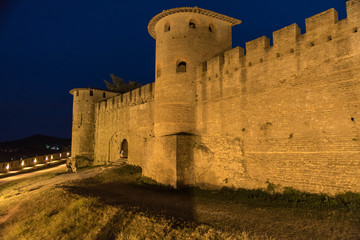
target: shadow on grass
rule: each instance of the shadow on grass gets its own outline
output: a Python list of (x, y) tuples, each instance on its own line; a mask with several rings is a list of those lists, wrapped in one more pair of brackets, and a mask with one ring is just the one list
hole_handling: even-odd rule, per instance
[(124, 206), (136, 211), (147, 212), (154, 214), (163, 214), (169, 218), (173, 217), (188, 221), (196, 221), (194, 211), (194, 204), (192, 191), (183, 190), (179, 191), (172, 189), (151, 185), (151, 187), (145, 185), (141, 185), (129, 183), (124, 183), (117, 181), (113, 182), (98, 184), (94, 184), (71, 186), (64, 186), (65, 189), (70, 192), (82, 196), (89, 197), (89, 196), (98, 198), (102, 202), (106, 204)]

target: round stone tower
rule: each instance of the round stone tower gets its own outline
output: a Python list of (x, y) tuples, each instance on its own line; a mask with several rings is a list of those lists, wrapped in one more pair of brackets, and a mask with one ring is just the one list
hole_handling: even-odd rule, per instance
[(152, 18), (148, 26), (148, 30), (150, 34), (156, 41), (155, 101), (154, 124), (154, 132), (155, 136), (161, 136), (182, 133), (188, 133), (195, 134), (195, 94), (196, 66), (211, 58), (224, 52), (232, 48), (232, 38), (231, 27), (241, 23), (241, 21), (230, 17), (207, 10), (196, 7), (183, 7), (166, 10)]
[(77, 88), (70, 91), (73, 96), (73, 111), (72, 134), (72, 143), (71, 145), (72, 157), (83, 157), (90, 160), (94, 160), (95, 128), (95, 104), (110, 97), (112, 97), (119, 94), (113, 92), (99, 89), (91, 88)]
[(196, 134), (196, 117), (195, 113), (196, 101), (196, 67), (202, 63), (232, 48), (232, 38), (231, 27), (242, 22), (239, 20), (207, 10), (195, 7), (185, 7), (166, 10), (152, 18), (148, 26), (149, 33), (156, 41), (155, 97), (154, 112), (154, 137), (148, 141), (146, 159), (143, 165), (143, 174), (154, 179), (158, 182), (176, 187), (193, 184), (191, 166), (194, 161), (191, 147)]

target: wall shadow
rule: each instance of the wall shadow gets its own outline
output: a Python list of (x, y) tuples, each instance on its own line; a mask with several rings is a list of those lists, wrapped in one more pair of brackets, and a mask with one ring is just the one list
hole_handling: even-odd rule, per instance
[(164, 215), (168, 218), (178, 218), (182, 220), (196, 222), (194, 211), (194, 197), (191, 189), (187, 189), (175, 190), (175, 189), (151, 185), (147, 186), (132, 184), (128, 184), (120, 182), (109, 182), (111, 183), (91, 184), (86, 184), (82, 183), (78, 185), (64, 186), (66, 191), (82, 196), (89, 197), (96, 197), (103, 203), (116, 206), (121, 206), (127, 208), (131, 208), (132, 211), (138, 211), (145, 212), (157, 215), (159, 214)]

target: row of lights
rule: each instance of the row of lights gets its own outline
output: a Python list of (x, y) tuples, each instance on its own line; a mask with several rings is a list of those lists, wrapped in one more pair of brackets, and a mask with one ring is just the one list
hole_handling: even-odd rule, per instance
[[(6, 166), (6, 170), (9, 170), (10, 168), (10, 164), (7, 164)], [(24, 161), (22, 161), (21, 164), (22, 168), (25, 164)], [(33, 162), (36, 163), (37, 161), (37, 157), (36, 159), (35, 157)], [(53, 155), (51, 155), (50, 157), (51, 161), (53, 159)], [(45, 160), (48, 161), (49, 158), (48, 157), (47, 155)], [(68, 151), (66, 155), (69, 156), (70, 154)], [(62, 156), (61, 152), (59, 156), (61, 157)]]

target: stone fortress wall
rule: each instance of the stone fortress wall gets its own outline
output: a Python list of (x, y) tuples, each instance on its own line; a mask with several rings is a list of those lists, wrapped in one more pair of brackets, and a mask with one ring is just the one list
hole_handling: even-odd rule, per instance
[(106, 164), (120, 158), (121, 144), (125, 139), (128, 143), (128, 163), (141, 166), (144, 158), (144, 143), (145, 139), (151, 137), (153, 133), (153, 120), (155, 83), (151, 83), (131, 91), (100, 102), (95, 105), (95, 143), (94, 159), (96, 164)]
[[(175, 19), (170, 14), (156, 22), (157, 57), (155, 82), (121, 95), (110, 92), (104, 100), (100, 95), (91, 102), (77, 102), (74, 92), (73, 138), (72, 155), (93, 157), (95, 164), (105, 164), (120, 158), (121, 145), (126, 138), (128, 145), (128, 163), (142, 166), (144, 175), (163, 183), (175, 186), (196, 185), (208, 188), (226, 186), (250, 188), (266, 187), (267, 182), (289, 186), (305, 191), (334, 193), (346, 191), (360, 191), (360, 134), (359, 130), (360, 112), (360, 0), (349, 0), (347, 4), (347, 18), (339, 21), (336, 10), (332, 9), (306, 19), (306, 33), (301, 34), (298, 26), (294, 24), (274, 32), (272, 47), (268, 38), (264, 36), (246, 43), (246, 55), (241, 47), (231, 48), (226, 45), (221, 53), (206, 54), (206, 47), (199, 49), (202, 57), (195, 59), (189, 54), (177, 52), (166, 55), (161, 45), (164, 41), (173, 41), (157, 34), (170, 22)], [(187, 73), (175, 73), (176, 59), (187, 62)], [(192, 13), (184, 18), (187, 22), (194, 20), (198, 24), (207, 21), (208, 15), (200, 19)], [(78, 127), (79, 113), (85, 111), (88, 118), (84, 128)], [(175, 31), (175, 37), (187, 38), (192, 37)], [(181, 94), (186, 96), (184, 101), (179, 102)], [(181, 18), (181, 13), (175, 13), (176, 18)], [(230, 25), (223, 25), (228, 30)]]
[(246, 56), (243, 49), (237, 47), (198, 66), (197, 71), (197, 105), (196, 110), (198, 135), (201, 136), (201, 142), (195, 153), (195, 166), (195, 184), (206, 184), (249, 187), (265, 186), (266, 181), (308, 191), (335, 193), (341, 191), (360, 190), (360, 133), (359, 129), (360, 115), (360, 5), (358, 1), (349, 1), (347, 7), (348, 17), (338, 22), (337, 13), (334, 8), (306, 19), (306, 33), (301, 34), (298, 26), (294, 24), (274, 32), (272, 47), (268, 38), (264, 36), (246, 43)]

